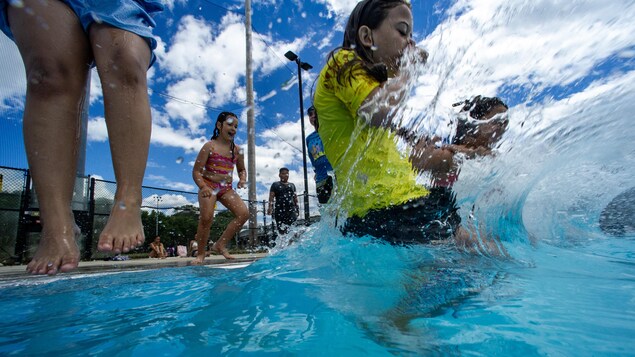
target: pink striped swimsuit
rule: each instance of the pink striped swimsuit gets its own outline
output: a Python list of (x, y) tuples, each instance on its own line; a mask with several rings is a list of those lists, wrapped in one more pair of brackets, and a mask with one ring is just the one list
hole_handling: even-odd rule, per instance
[[(234, 156), (234, 158), (226, 157), (215, 152), (211, 152), (205, 165), (205, 171), (211, 174), (219, 174), (232, 176), (234, 166), (237, 160)], [(204, 179), (210, 188), (211, 187), (216, 194), (217, 198), (219, 198), (227, 192), (232, 189), (231, 179), (229, 182), (215, 182), (203, 176)]]

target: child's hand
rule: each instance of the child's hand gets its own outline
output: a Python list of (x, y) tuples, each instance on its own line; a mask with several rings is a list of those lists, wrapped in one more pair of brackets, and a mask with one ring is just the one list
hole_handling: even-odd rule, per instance
[(247, 188), (247, 182), (242, 180), (238, 182), (237, 187), (237, 188), (241, 189), (242, 188)]
[(201, 191), (199, 191), (202, 197), (206, 198), (211, 197), (213, 193), (211, 188), (208, 186), (204, 186), (204, 187), (199, 190)]

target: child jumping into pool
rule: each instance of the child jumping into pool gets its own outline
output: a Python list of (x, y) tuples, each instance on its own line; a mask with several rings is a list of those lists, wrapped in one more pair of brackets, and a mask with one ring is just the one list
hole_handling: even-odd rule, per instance
[(444, 146), (436, 147), (431, 140), (418, 140), (418, 145), (411, 147), (412, 151), (424, 159), (415, 166), (398, 148), (397, 134), (411, 140), (413, 134), (394, 129), (400, 118), (393, 116), (395, 107), (403, 106), (408, 92), (406, 88), (414, 73), (403, 66), (422, 66), (427, 58), (427, 53), (416, 47), (412, 38), (413, 20), (409, 2), (402, 0), (366, 0), (359, 2), (351, 14), (345, 30), (342, 47), (330, 53), (326, 65), (320, 73), (313, 103), (320, 115), (320, 133), (327, 156), (333, 167), (338, 181), (338, 195), (341, 200), (341, 210), (347, 214), (341, 228), (343, 232), (359, 236), (368, 235), (394, 243), (425, 243), (452, 238), (457, 231), (460, 221), (455, 204), (441, 199), (416, 181), (419, 171), (428, 171), (436, 178), (441, 178), (449, 173), (454, 166), (454, 149)]
[(157, 43), (151, 34), (155, 23), (150, 14), (164, 9), (160, 1), (147, 0), (143, 1), (127, 0), (92, 2), (61, 0), (25, 0), (21, 1), (0, 1), (0, 27), (5, 34), (16, 42), (25, 66), (27, 87), (23, 123), (24, 141), (30, 169), (38, 199), (43, 228), (38, 248), (27, 267), (29, 273), (51, 275), (76, 269), (79, 261), (79, 251), (76, 240), (80, 233), (73, 216), (71, 205), (76, 175), (80, 123), (91, 66), (96, 65), (102, 85), (105, 114), (117, 186), (114, 205), (107, 223), (99, 238), (98, 249), (102, 251), (126, 252), (143, 243), (145, 239), (140, 213), (141, 187), (147, 160), (151, 126), (151, 115), (147, 90), (146, 71), (154, 61), (153, 51)]
[(205, 249), (199, 248), (207, 246), (211, 227), (214, 217), (214, 207), (218, 200), (233, 213), (235, 217), (229, 224), (217, 242), (212, 245), (211, 250), (222, 255), (227, 259), (233, 259), (225, 246), (241, 228), (249, 218), (249, 212), (247, 207), (240, 197), (232, 188), (233, 170), (237, 166), (239, 181), (236, 188), (246, 188), (246, 171), (243, 154), (239, 147), (233, 142), (237, 131), (238, 121), (236, 114), (228, 112), (221, 112), (217, 119), (211, 140), (204, 144), (197, 157), (193, 170), (193, 178), (199, 189), (198, 197), (200, 210), (200, 216), (196, 236), (198, 240), (198, 252), (193, 264), (198, 265), (203, 263), (206, 255)]

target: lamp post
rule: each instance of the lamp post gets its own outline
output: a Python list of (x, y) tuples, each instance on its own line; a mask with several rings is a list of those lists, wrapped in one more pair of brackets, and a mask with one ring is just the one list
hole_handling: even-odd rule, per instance
[(309, 225), (310, 218), (309, 213), (308, 186), (307, 168), (305, 134), (304, 115), (303, 102), (302, 79), (301, 72), (302, 74), (302, 69), (307, 71), (313, 68), (310, 64), (301, 61), (297, 55), (291, 51), (287, 51), (284, 56), (289, 60), (296, 62), (298, 69), (299, 96), (300, 102), (301, 125), (302, 137), (302, 145), (303, 163), (305, 192), (304, 193), (304, 203), (305, 225)]
[(155, 237), (159, 235), (158, 233), (159, 221), (159, 202), (163, 201), (162, 200), (162, 198), (157, 195), (156, 198), (156, 218), (155, 233)]

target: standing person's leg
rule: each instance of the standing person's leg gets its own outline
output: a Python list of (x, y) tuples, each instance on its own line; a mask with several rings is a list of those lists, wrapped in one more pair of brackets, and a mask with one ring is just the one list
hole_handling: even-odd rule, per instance
[(211, 195), (211, 197), (203, 197), (199, 190), (198, 197), (200, 213), (196, 236), (197, 237), (198, 249), (196, 258), (192, 263), (196, 265), (203, 263), (206, 255), (206, 249), (208, 242), (211, 226), (213, 224), (214, 216), (214, 209), (217, 199), (216, 195)]
[(213, 250), (223, 255), (227, 259), (234, 259), (234, 257), (229, 254), (226, 247), (227, 243), (233, 238), (236, 233), (238, 233), (245, 223), (249, 218), (249, 212), (247, 207), (238, 194), (233, 190), (229, 190), (220, 198), (220, 202), (228, 208), (233, 213), (235, 217), (228, 225), (217, 242), (212, 247)]
[(151, 114), (148, 95), (146, 74), (151, 58), (151, 51), (146, 41), (138, 35), (103, 24), (94, 23), (89, 30), (90, 40), (101, 81), (104, 98), (105, 114), (114, 169), (117, 185), (114, 205), (107, 224), (100, 236), (98, 248), (103, 251), (125, 252), (143, 243), (145, 239), (141, 219), (140, 208), (142, 197), (142, 184), (147, 161), (151, 129)]
[(71, 207), (71, 203), (76, 174), (78, 131), (87, 78), (89, 72), (90, 50), (87, 38), (75, 14), (65, 5), (57, 1), (35, 0), (24, 0), (24, 7), (8, 6), (8, 16), (11, 28), (25, 65), (27, 80), (27, 89), (23, 123), (26, 152), (38, 200), (43, 228), (38, 248), (27, 268), (28, 272), (36, 274), (52, 274), (76, 269), (79, 259), (79, 251), (74, 237), (80, 233), (75, 223)]

